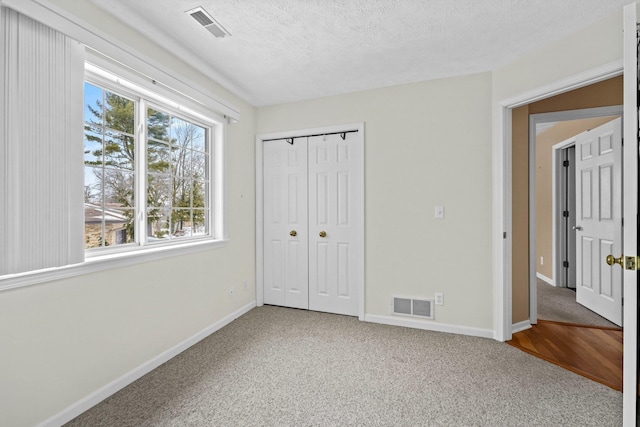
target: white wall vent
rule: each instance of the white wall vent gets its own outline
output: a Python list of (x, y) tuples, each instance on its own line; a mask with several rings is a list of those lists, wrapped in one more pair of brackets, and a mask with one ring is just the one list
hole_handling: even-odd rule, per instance
[(201, 6), (196, 8), (192, 9), (185, 12), (195, 19), (198, 23), (204, 27), (217, 38), (222, 38), (230, 35), (230, 33), (220, 24), (205, 10)]
[(398, 314), (419, 317), (430, 319), (434, 319), (434, 299), (419, 299), (413, 298), (393, 297), (393, 313)]

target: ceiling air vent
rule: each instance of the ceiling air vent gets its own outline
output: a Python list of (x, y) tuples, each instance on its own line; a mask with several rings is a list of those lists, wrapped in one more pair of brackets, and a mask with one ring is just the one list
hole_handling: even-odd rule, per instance
[(206, 11), (202, 7), (198, 7), (184, 12), (188, 14), (217, 38), (223, 38), (231, 34), (221, 25)]

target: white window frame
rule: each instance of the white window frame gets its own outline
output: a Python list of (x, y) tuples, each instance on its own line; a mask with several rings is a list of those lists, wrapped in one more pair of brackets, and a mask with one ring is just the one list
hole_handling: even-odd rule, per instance
[[(88, 260), (98, 257), (104, 257), (114, 254), (138, 252), (161, 247), (181, 247), (201, 243), (222, 243), (226, 242), (223, 202), (224, 188), (223, 175), (223, 148), (226, 124), (224, 118), (208, 111), (200, 111), (189, 104), (189, 98), (181, 98), (176, 92), (167, 94), (160, 92), (171, 92), (160, 87), (158, 93), (146, 88), (143, 84), (148, 86), (148, 81), (141, 78), (136, 81), (136, 76), (129, 69), (118, 67), (112, 63), (108, 64), (110, 69), (105, 69), (106, 62), (102, 60), (99, 67), (91, 62), (100, 62), (96, 56), (88, 55), (96, 61), (88, 60), (85, 65), (85, 81), (130, 98), (137, 102), (136, 121), (136, 151), (135, 170), (136, 184), (135, 197), (137, 201), (135, 206), (136, 228), (135, 243), (86, 250), (85, 255)], [(146, 148), (146, 124), (143, 119), (149, 106), (185, 119), (207, 129), (209, 163), (208, 167), (209, 187), (207, 196), (209, 203), (209, 216), (208, 221), (209, 235), (205, 236), (157, 242), (149, 242), (146, 235)]]
[[(167, 246), (181, 246), (204, 241), (216, 242), (225, 241), (223, 202), (221, 195), (224, 190), (221, 170), (223, 166), (222, 159), (222, 149), (225, 123), (223, 117), (216, 117), (211, 113), (200, 112), (182, 105), (179, 100), (171, 99), (148, 90), (135, 83), (121, 77), (115, 72), (105, 70), (88, 62), (85, 68), (85, 81), (89, 83), (132, 99), (136, 102), (136, 118), (135, 185), (135, 243), (85, 250), (85, 255), (87, 259), (125, 252), (135, 252), (154, 247)], [(200, 237), (191, 237), (166, 241), (149, 242), (146, 231), (146, 160), (147, 136), (145, 119), (148, 106), (184, 119), (207, 129), (208, 149), (208, 177), (209, 185), (207, 197), (209, 214), (207, 226), (209, 230), (209, 235)]]

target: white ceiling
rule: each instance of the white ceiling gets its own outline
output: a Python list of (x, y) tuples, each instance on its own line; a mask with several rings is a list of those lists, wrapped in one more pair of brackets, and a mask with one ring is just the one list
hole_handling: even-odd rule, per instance
[[(152, 0), (89, 0), (94, 4), (141, 31), (185, 61), (194, 65), (255, 106), (269, 105), (457, 75), (487, 71), (509, 63), (523, 54), (569, 34), (614, 12), (632, 0)], [(184, 12), (202, 5), (232, 36), (218, 40)]]

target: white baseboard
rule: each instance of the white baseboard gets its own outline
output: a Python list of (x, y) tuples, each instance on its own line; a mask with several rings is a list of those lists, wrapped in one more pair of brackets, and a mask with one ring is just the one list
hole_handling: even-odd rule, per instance
[(536, 272), (536, 277), (541, 280), (553, 286), (555, 286), (554, 281), (553, 279), (549, 278), (544, 275), (540, 273)]
[(529, 329), (532, 327), (530, 321), (531, 320), (524, 320), (526, 321), (519, 322), (512, 325), (512, 334)]
[(451, 333), (477, 337), (490, 338), (494, 337), (494, 330), (469, 327), (439, 323), (427, 321), (423, 321), (401, 317), (377, 315), (365, 315), (364, 320), (368, 322), (405, 327), (426, 330)]
[(38, 427), (58, 427), (66, 423), (110, 396), (143, 376), (187, 349), (256, 307), (256, 302), (254, 301), (241, 308), (169, 349), (115, 380), (83, 398), (65, 409), (61, 412), (38, 424)]

